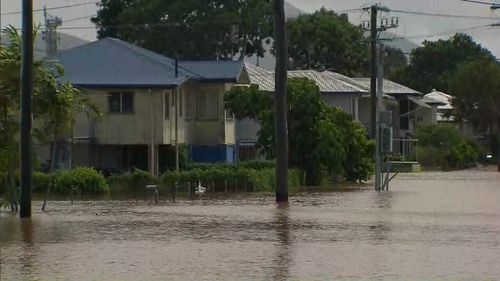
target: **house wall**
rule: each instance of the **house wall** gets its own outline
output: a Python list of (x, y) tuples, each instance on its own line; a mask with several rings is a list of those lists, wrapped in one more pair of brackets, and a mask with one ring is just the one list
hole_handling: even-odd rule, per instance
[(102, 119), (98, 120), (94, 117), (89, 118), (84, 114), (78, 114), (74, 127), (74, 138), (89, 137), (95, 139), (95, 143), (111, 145), (129, 145), (150, 144), (152, 139), (157, 143), (164, 143), (163, 92), (163, 90), (140, 90), (125, 90), (134, 93), (134, 112), (123, 114), (110, 112), (109, 109), (108, 93), (118, 91), (112, 90), (90, 90), (86, 91), (92, 101), (103, 113)]
[(416, 126), (417, 128), (423, 126), (437, 124), (437, 109), (435, 106), (431, 108), (421, 108), (415, 112), (415, 120)]
[(349, 114), (355, 118), (356, 120), (358, 117), (358, 99), (356, 95), (346, 94), (323, 94), (322, 97), (325, 102), (331, 106), (334, 106), (339, 107), (345, 112)]

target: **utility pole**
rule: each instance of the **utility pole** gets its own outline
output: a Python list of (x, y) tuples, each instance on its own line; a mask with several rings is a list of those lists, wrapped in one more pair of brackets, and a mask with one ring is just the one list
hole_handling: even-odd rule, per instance
[(375, 191), (382, 191), (382, 184), (381, 186), (382, 179), (382, 154), (381, 147), (382, 143), (381, 138), (381, 112), (382, 106), (384, 74), (383, 65), (383, 50), (384, 48), (382, 44), (376, 46), (377, 48), (376, 56), (377, 58), (377, 71), (378, 69), (377, 78), (377, 82), (376, 105), (376, 129), (375, 133), (376, 153), (376, 164), (375, 187)]
[[(179, 172), (179, 157), (178, 136), (178, 105), (179, 107), (178, 100), (178, 96), (179, 92), (177, 87), (174, 91), (174, 95), (173, 97), (175, 105), (175, 113), (174, 111), (175, 117), (174, 121), (175, 123), (175, 151), (175, 166), (176, 172)], [(178, 75), (178, 59), (175, 59), (175, 76), (177, 79)]]
[(370, 9), (371, 20), (370, 23), (370, 33), (371, 65), (371, 79), (370, 88), (371, 106), (370, 117), (371, 115), (370, 124), (370, 135), (373, 139), (376, 135), (376, 122), (377, 100), (376, 94), (377, 68), (377, 58), (376, 60), (377, 52), (377, 39), (378, 35), (377, 24), (378, 9), (378, 5), (373, 5)]
[(379, 40), (378, 37), (381, 32), (393, 28), (397, 28), (400, 20), (396, 17), (391, 17), (390, 20), (387, 18), (382, 18), (381, 21), (380, 26), (378, 26), (378, 12), (380, 11), (389, 12), (390, 10), (386, 7), (376, 4), (364, 9), (366, 11), (370, 11), (370, 22), (363, 22), (363, 27), (365, 28), (369, 27), (370, 33), (370, 58), (371, 56), (370, 69), (371, 74), (370, 85), (371, 108), (370, 115), (370, 136), (375, 139), (376, 131), (376, 116), (377, 96), (376, 98), (377, 86), (376, 87), (378, 71), (377, 68), (377, 44)]
[(284, 0), (274, 0), (275, 33), (276, 51), (275, 87), (275, 96), (274, 100), (275, 108), (275, 138), (276, 160), (276, 202), (288, 202), (288, 146), (287, 111), (287, 70), (288, 60), (287, 41), (285, 25), (285, 21)]
[(43, 38), (46, 44), (46, 56), (49, 61), (55, 60), (57, 54), (58, 48), (58, 41), (57, 28), (62, 25), (62, 18), (56, 17), (49, 15), (44, 5), (44, 15), (45, 29)]
[(33, 78), (33, 4), (32, 0), (22, 0), (22, 59), (21, 82), (21, 134), (20, 147), (21, 169), (20, 186), (21, 184), (20, 209), (20, 218), (31, 218), (31, 196), (32, 174), (31, 134), (32, 132), (32, 100)]

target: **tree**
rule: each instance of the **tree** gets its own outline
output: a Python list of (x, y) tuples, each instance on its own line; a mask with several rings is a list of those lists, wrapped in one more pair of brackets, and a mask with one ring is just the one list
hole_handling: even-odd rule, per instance
[[(366, 137), (366, 133), (363, 127), (340, 109), (328, 106), (322, 99), (317, 85), (312, 80), (295, 78), (289, 80), (287, 89), (289, 106), (288, 107), (289, 163), (291, 167), (299, 168), (305, 176), (304, 182), (308, 185), (318, 185), (325, 174), (339, 180), (343, 179), (351, 181), (367, 180), (373, 171), (372, 149), (373, 145)], [(248, 88), (236, 87), (225, 94), (225, 107), (235, 113), (236, 118), (252, 118), (258, 121), (261, 126), (258, 136), (258, 144), (267, 158), (274, 159), (276, 155), (274, 128), (274, 119), (275, 113), (272, 106), (273, 95), (260, 91), (256, 85)]]
[(262, 57), (265, 51), (262, 46), (263, 40), (272, 34), (272, 11), (271, 0), (210, 0), (206, 1), (190, 0), (102, 0), (96, 17), (91, 19), (97, 26), (99, 39), (109, 36), (119, 38), (141, 46), (145, 48), (165, 55), (182, 59), (231, 59), (238, 54), (242, 57), (246, 55), (250, 56), (256, 54)]
[(362, 29), (350, 23), (346, 15), (338, 15), (334, 12), (323, 8), (313, 14), (302, 15), (296, 18), (288, 20), (287, 24), (289, 57), (292, 61), (292, 69), (329, 69), (347, 75), (359, 75), (366, 74), (368, 69), (368, 51)]
[(390, 77), (392, 73), (393, 73), (399, 69), (406, 67), (408, 65), (408, 61), (405, 54), (404, 54), (402, 50), (397, 48), (386, 46), (385, 45), (384, 51), (385, 49), (384, 63), (383, 61), (384, 67), (384, 76), (386, 77)]
[[(479, 59), (459, 66), (455, 74), (450, 78), (449, 85), (449, 90), (454, 96), (452, 102), (456, 115), (459, 120), (466, 120), (472, 123), (474, 127), (490, 133), (491, 138), (491, 143), (495, 143), (494, 139), (500, 137), (500, 65), (489, 59)], [(500, 170), (500, 144), (497, 142), (497, 147), (493, 151), (496, 155)]]
[[(56, 79), (64, 72), (61, 66), (55, 64), (53, 69), (48, 69), (42, 60), (36, 60), (33, 66), (34, 75), (33, 100), (33, 117), (37, 125), (34, 129), (34, 135), (40, 143), (50, 143), (53, 153), (56, 140), (68, 132), (74, 119), (73, 117), (76, 112), (86, 111), (100, 114), (97, 108), (91, 104), (87, 98), (80, 94), (69, 82), (61, 83)], [(22, 49), (21, 39), (15, 28), (9, 27), (3, 32), (9, 37), (9, 46), (0, 45), (0, 174), (4, 174), (10, 196), (10, 201), (16, 201), (16, 170), (19, 164), (18, 153), (19, 129), (20, 125), (18, 118), (20, 107), (19, 94), (20, 90), (21, 56)], [(50, 170), (52, 170), (54, 160), (51, 156)]]
[(465, 34), (457, 34), (447, 40), (429, 41), (425, 41), (422, 46), (412, 51), (409, 65), (405, 68), (390, 76), (396, 81), (422, 92), (426, 93), (436, 89), (443, 91), (448, 91), (448, 81), (450, 77), (456, 70), (459, 65), (466, 62), (481, 58), (494, 60), (494, 56), (489, 51), (478, 44), (469, 36)]

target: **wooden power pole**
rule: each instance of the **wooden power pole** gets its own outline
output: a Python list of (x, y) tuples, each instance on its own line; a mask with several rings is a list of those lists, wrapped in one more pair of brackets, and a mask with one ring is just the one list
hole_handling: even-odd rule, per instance
[(23, 0), (22, 3), (22, 56), (21, 91), (21, 132), (20, 147), (21, 169), (21, 176), (20, 181), (21, 187), (20, 210), (20, 218), (31, 218), (31, 195), (32, 175), (31, 142), (32, 120), (32, 100), (33, 78), (33, 4), (32, 0)]
[(288, 202), (288, 142), (287, 119), (287, 71), (288, 61), (287, 42), (285, 22), (284, 0), (274, 0), (275, 31), (276, 53), (275, 86), (275, 96), (274, 100), (275, 108), (275, 138), (276, 160), (276, 202)]

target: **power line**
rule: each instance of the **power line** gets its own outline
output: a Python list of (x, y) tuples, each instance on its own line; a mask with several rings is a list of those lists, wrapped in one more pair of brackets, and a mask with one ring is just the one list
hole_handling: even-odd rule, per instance
[(416, 39), (429, 38), (447, 35), (454, 34), (454, 33), (470, 31), (479, 30), (493, 27), (493, 25), (489, 24), (488, 25), (484, 25), (471, 27), (467, 28), (453, 30), (435, 33), (421, 35), (405, 36), (390, 38), (385, 39), (388, 40), (393, 40), (412, 39)]
[(65, 19), (62, 21), (65, 23), (72, 22), (85, 19), (91, 18), (97, 16), (94, 14), (92, 15), (84, 16), (75, 18)]
[(425, 16), (444, 17), (452, 18), (473, 19), (477, 19), (494, 20), (498, 20), (498, 17), (475, 16), (462, 15), (456, 14), (447, 14), (437, 13), (425, 12), (417, 11), (399, 10), (391, 9), (391, 12), (398, 13), (406, 14), (421, 15)]
[[(70, 8), (77, 7), (85, 6), (93, 4), (97, 4), (100, 2), (93, 1), (89, 1), (91, 2), (86, 2), (74, 4), (71, 4), (46, 8), (46, 10), (54, 10)], [(4, 15), (11, 15), (20, 14), (23, 12), (21, 11), (11, 11), (13, 12), (9, 12), (1, 13), (2, 17)], [(34, 9), (33, 12), (42, 12), (44, 11), (43, 7), (42, 9)]]
[(463, 2), (467, 2), (481, 4), (489, 5), (491, 6), (496, 5), (496, 3), (488, 2), (473, 0), (460, 0)]

